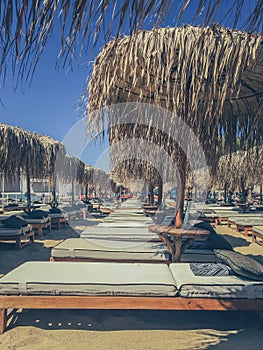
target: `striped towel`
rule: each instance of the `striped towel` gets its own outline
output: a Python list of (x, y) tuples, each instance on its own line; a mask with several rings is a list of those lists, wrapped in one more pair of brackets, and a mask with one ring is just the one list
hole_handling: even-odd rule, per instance
[(190, 263), (190, 268), (194, 275), (199, 276), (226, 276), (231, 275), (233, 274), (231, 269), (228, 265), (221, 263)]

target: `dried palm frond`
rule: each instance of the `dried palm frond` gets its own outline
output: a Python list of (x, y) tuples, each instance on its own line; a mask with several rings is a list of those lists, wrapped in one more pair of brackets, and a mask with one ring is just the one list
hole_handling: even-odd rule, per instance
[(248, 186), (262, 184), (263, 178), (262, 174), (263, 164), (263, 147), (253, 148), (246, 151), (238, 151), (230, 155), (225, 155), (220, 158), (218, 164), (216, 173), (212, 180), (214, 187), (222, 188), (226, 185), (231, 189), (235, 190), (241, 187), (241, 185), (248, 188)]
[(54, 140), (47, 136), (40, 135), (26, 131), (18, 127), (9, 126), (5, 124), (0, 124), (0, 169), (10, 178), (21, 173), (27, 173), (30, 177), (41, 178), (49, 176), (53, 174), (57, 156), (63, 157), (65, 153), (65, 149), (64, 145)]
[[(100, 112), (106, 106), (125, 102), (139, 102), (163, 107), (172, 113), (171, 127), (174, 121), (172, 116), (181, 118), (192, 130), (194, 134), (200, 141), (212, 164), (217, 154), (221, 152), (223, 137), (225, 150), (229, 152), (235, 151), (237, 136), (240, 137), (241, 148), (257, 144), (261, 144), (263, 140), (263, 121), (261, 116), (263, 108), (263, 82), (261, 78), (263, 71), (263, 55), (262, 36), (226, 29), (215, 25), (204, 29), (196, 27), (186, 26), (179, 28), (168, 28), (149, 31), (139, 31), (128, 37), (113, 41), (106, 45), (96, 59), (92, 76), (87, 90), (89, 115), (88, 123), (89, 129), (98, 131), (101, 125), (106, 124), (110, 126), (116, 124), (116, 115), (111, 115), (109, 120), (104, 120), (109, 113)], [(151, 131), (151, 116), (149, 116), (148, 133), (154, 139), (158, 139), (159, 130)], [(122, 125), (117, 130), (121, 133)], [(165, 146), (169, 147), (170, 140)], [(160, 113), (160, 124), (162, 118)]]
[(76, 181), (79, 183), (83, 183), (85, 165), (81, 160), (73, 156), (67, 154), (65, 158), (65, 161), (63, 167), (63, 171), (62, 180), (69, 181)]
[[(98, 1), (94, 0), (89, 1), (83, 0), (40, 0), (36, 1), (20, 0), (2, 0), (0, 6), (0, 19), (1, 31), (0, 40), (2, 53), (0, 59), (1, 73), (3, 79), (11, 61), (12, 62), (13, 72), (17, 72), (18, 78), (27, 78), (33, 73), (53, 30), (60, 33), (61, 43), (61, 54), (66, 61), (75, 56), (77, 51), (81, 52), (95, 45), (101, 37), (107, 40), (113, 35), (118, 37), (123, 32), (129, 30), (129, 34), (144, 26), (159, 26), (165, 19), (174, 17), (173, 26), (189, 8), (190, 18), (192, 18), (194, 12), (197, 19), (201, 18), (204, 24), (223, 22), (230, 26), (235, 28), (239, 20), (244, 18), (246, 29), (253, 32), (262, 30), (262, 0), (255, 1), (231, 0), (226, 3), (222, 0), (185, 0), (178, 4), (171, 0), (162, 0), (158, 1), (148, 0), (125, 0), (121, 1), (113, 0)], [(248, 2), (250, 11), (245, 8)]]

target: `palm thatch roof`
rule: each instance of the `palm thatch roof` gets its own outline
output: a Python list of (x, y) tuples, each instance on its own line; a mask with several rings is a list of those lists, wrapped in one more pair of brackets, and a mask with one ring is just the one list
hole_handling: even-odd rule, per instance
[[(88, 97), (88, 125), (90, 130), (99, 133), (101, 126), (106, 125), (110, 128), (110, 141), (113, 146), (116, 139), (123, 139), (140, 137), (163, 148), (172, 159), (177, 161), (182, 191), (184, 194), (189, 157), (196, 150), (187, 143), (187, 127), (182, 127), (181, 136), (173, 125), (178, 118), (192, 131), (192, 137), (196, 137), (202, 146), (202, 152), (215, 172), (217, 159), (223, 151), (231, 154), (237, 147), (237, 139), (239, 139), (241, 148), (246, 148), (263, 143), (263, 121), (261, 116), (263, 109), (263, 82), (261, 78), (263, 71), (263, 37), (241, 31), (231, 30), (215, 25), (206, 28), (187, 26), (177, 28), (165, 28), (148, 31), (138, 31), (130, 36), (109, 42), (97, 57), (87, 91)], [(133, 105), (139, 118), (132, 123), (123, 121), (118, 123), (118, 118), (122, 117), (121, 108), (115, 112), (122, 103)], [(179, 207), (182, 213), (184, 195), (182, 194)], [(153, 105), (163, 109), (149, 112)], [(165, 118), (165, 111), (170, 111), (170, 118)], [(159, 126), (153, 123), (157, 117), (160, 121)], [(144, 109), (145, 117), (139, 109)], [(117, 106), (114, 113), (112, 106)], [(181, 224), (178, 219), (178, 228)]]
[[(215, 25), (203, 29), (198, 27), (186, 26), (179, 28), (167, 28), (149, 31), (139, 31), (129, 37), (109, 42), (103, 49), (95, 61), (93, 73), (88, 86), (88, 106), (89, 112), (99, 110), (105, 106), (125, 102), (137, 102), (148, 103), (163, 107), (173, 112), (188, 124), (204, 146), (211, 144), (219, 143), (224, 134), (225, 146), (228, 151), (235, 149), (236, 133), (240, 135), (242, 144), (256, 142), (260, 144), (263, 138), (263, 121), (261, 117), (263, 109), (263, 82), (261, 78), (263, 71), (263, 53), (262, 36), (226, 29)], [(89, 113), (89, 128), (97, 129), (104, 117), (102, 113)]]
[(89, 185), (93, 183), (93, 179), (94, 167), (90, 165), (86, 164), (85, 163), (84, 170), (83, 179), (83, 183)]
[(249, 2), (249, 11), (246, 10), (247, 0), (231, 0), (227, 2), (220, 0), (185, 0), (177, 4), (172, 0), (153, 1), (149, 0), (98, 1), (68, 0), (55, 1), (47, 0), (40, 1), (16, 0), (1, 0), (0, 15), (1, 34), (0, 41), (2, 49), (0, 59), (2, 79), (4, 78), (9, 65), (9, 60), (13, 63), (12, 67), (15, 72), (17, 68), (18, 78), (28, 78), (28, 71), (33, 73), (54, 27), (61, 36), (61, 54), (67, 62), (79, 51), (87, 50), (96, 44), (99, 38), (103, 37), (107, 40), (113, 35), (118, 36), (128, 28), (131, 33), (146, 25), (159, 26), (166, 18), (173, 19), (174, 25), (189, 8), (190, 18), (200, 19), (204, 24), (225, 22), (232, 27), (235, 28), (239, 20), (244, 19), (242, 27), (254, 32), (262, 29), (262, 0), (258, 0)]
[(38, 135), (36, 135), (41, 142), (44, 146), (46, 150), (46, 158), (47, 160), (45, 165), (47, 169), (47, 174), (52, 175), (55, 173), (60, 173), (62, 169), (61, 168), (61, 164), (64, 162), (66, 154), (66, 150), (64, 144), (58, 141), (51, 138), (50, 136), (42, 135), (36, 134)]
[(71, 181), (75, 180), (79, 183), (83, 183), (85, 165), (81, 160), (73, 156), (67, 154), (65, 158), (65, 161), (63, 167), (63, 177), (62, 175), (63, 180), (67, 181)]
[(5, 124), (0, 124), (0, 168), (7, 176), (11, 178), (15, 175), (20, 175), (22, 171), (32, 177), (39, 178), (47, 177), (53, 174), (58, 154), (63, 157), (65, 153), (65, 148), (63, 144), (48, 137), (29, 132), (17, 127), (10, 126)]
[(242, 187), (248, 187), (252, 185), (257, 185), (263, 183), (263, 177), (262, 173), (263, 165), (263, 148), (262, 147), (258, 148), (253, 148), (246, 151), (238, 151), (230, 155), (225, 155), (220, 158), (218, 164), (216, 173), (212, 180), (214, 187), (222, 188), (226, 185), (232, 189), (236, 189)]

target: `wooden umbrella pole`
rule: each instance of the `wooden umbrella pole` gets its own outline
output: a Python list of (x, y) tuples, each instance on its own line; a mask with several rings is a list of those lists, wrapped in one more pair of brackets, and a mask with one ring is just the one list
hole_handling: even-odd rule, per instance
[(56, 188), (57, 180), (56, 182), (56, 177), (54, 174), (53, 181), (53, 201), (56, 202)]
[(150, 205), (152, 205), (153, 207), (154, 203), (154, 187), (152, 183), (151, 182), (149, 186), (150, 198)]
[(3, 171), (2, 176), (2, 210), (4, 213), (4, 200), (5, 186), (5, 175)]
[(158, 208), (160, 211), (161, 207), (163, 194), (163, 184), (161, 176), (159, 176), (158, 181)]
[(179, 168), (180, 182), (181, 190), (180, 197), (176, 196), (176, 205), (175, 224), (176, 228), (181, 228), (181, 227), (183, 223), (184, 200), (185, 195), (186, 183), (186, 171), (187, 159), (185, 154), (184, 152), (181, 156), (181, 162)]
[(74, 179), (72, 179), (71, 188), (72, 186), (72, 196), (71, 200), (72, 204), (74, 203), (74, 199), (75, 195), (74, 190)]
[(89, 198), (89, 194), (88, 196), (89, 191), (88, 187), (88, 183), (86, 183), (85, 186), (85, 200), (88, 200)]
[(27, 165), (26, 172), (26, 176), (27, 192), (27, 207), (30, 208), (31, 206), (31, 195), (30, 180), (30, 174), (28, 166)]

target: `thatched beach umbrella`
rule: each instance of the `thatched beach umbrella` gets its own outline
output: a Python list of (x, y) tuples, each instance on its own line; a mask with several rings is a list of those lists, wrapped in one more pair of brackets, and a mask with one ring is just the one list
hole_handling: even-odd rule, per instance
[(81, 184), (83, 182), (85, 165), (81, 160), (76, 157), (67, 154), (65, 158), (65, 161), (63, 169), (64, 171), (63, 178), (66, 182), (70, 181), (72, 186), (72, 202), (74, 202), (74, 191), (75, 183)]
[(41, 176), (43, 174), (44, 166), (43, 162), (44, 150), (39, 139), (35, 135), (20, 128), (11, 126), (4, 124), (0, 124), (0, 167), (1, 171), (5, 173), (5, 175), (11, 179), (16, 175), (20, 175), (21, 171), (29, 171), (32, 176), (37, 177)]
[(66, 151), (65, 146), (60, 142), (51, 138), (50, 136), (37, 135), (38, 138), (45, 147), (46, 157), (45, 163), (46, 171), (45, 169), (46, 176), (52, 179), (53, 187), (52, 191), (53, 195), (52, 203), (56, 204), (57, 200), (56, 196), (57, 186), (57, 177), (64, 175), (64, 168), (63, 166), (65, 161)]
[(166, 180), (159, 172), (157, 167), (153, 164), (141, 159), (129, 158), (124, 161), (119, 163), (114, 169), (114, 176), (117, 181), (121, 183), (128, 188), (130, 188), (130, 184), (139, 180), (143, 180), (148, 187), (149, 193), (151, 193), (149, 201), (152, 206), (154, 203), (154, 188), (158, 186), (158, 202), (157, 204), (160, 208), (162, 200), (163, 184)]
[(214, 188), (224, 188), (224, 195), (226, 201), (227, 191), (230, 190), (232, 191), (237, 190), (241, 190), (242, 196), (242, 201), (246, 200), (245, 199), (245, 189), (252, 187), (255, 185), (262, 185), (263, 153), (263, 147), (253, 148), (246, 151), (238, 151), (230, 155), (225, 155), (220, 158), (217, 167), (217, 171), (215, 175), (212, 180), (212, 184)]
[(93, 174), (93, 182), (92, 186), (96, 196), (97, 196), (98, 192), (101, 194), (103, 191), (104, 193), (105, 194), (110, 188), (111, 190), (111, 181), (110, 177), (108, 173), (102, 169), (97, 167), (94, 167)]
[[(124, 102), (141, 102), (163, 107), (181, 118), (191, 129), (202, 145), (209, 163), (213, 165), (221, 149), (220, 144), (224, 137), (224, 146), (226, 151), (232, 153), (236, 148), (237, 134), (241, 141), (241, 147), (261, 143), (263, 139), (262, 101), (263, 89), (262, 75), (263, 71), (263, 56), (262, 36), (223, 28), (216, 26), (201, 29), (197, 27), (185, 26), (180, 28), (167, 28), (150, 31), (140, 31), (128, 37), (110, 42), (103, 49), (96, 59), (88, 90), (89, 128), (97, 130), (106, 118), (106, 113), (90, 113), (106, 106)], [(183, 151), (179, 157), (180, 164), (179, 168), (181, 183), (185, 184), (186, 155)], [(149, 141), (156, 139), (160, 130), (154, 131), (148, 126)], [(167, 147), (167, 143), (163, 142), (163, 147)], [(109, 115), (109, 120), (116, 117)], [(112, 124), (107, 120), (108, 125)]]
[(54, 30), (60, 37), (60, 43), (58, 43), (58, 53), (67, 61), (76, 57), (78, 53), (89, 52), (92, 46), (100, 43), (100, 38), (104, 36), (106, 40), (128, 30), (129, 34), (140, 28), (148, 27), (150, 25), (159, 27), (165, 20), (169, 20), (174, 25), (179, 21), (184, 13), (188, 14), (188, 18), (193, 21), (201, 21), (205, 26), (211, 23), (224, 23), (233, 28), (239, 25), (251, 31), (262, 30), (262, 0), (231, 0), (227, 1), (219, 0), (186, 0), (178, 2), (171, 0), (154, 1), (146, 0), (101, 1), (67, 0), (56, 1), (48, 0), (39, 1), (17, 0), (2, 0), (0, 10), (0, 25), (2, 30), (0, 39), (1, 47), (0, 59), (2, 78), (6, 78), (6, 72), (10, 67), (10, 61), (14, 73), (17, 73), (18, 79), (28, 78), (29, 72), (33, 74), (50, 36)]
[(0, 161), (0, 168), (5, 175), (7, 177), (12, 180), (14, 176), (23, 173), (26, 175), (27, 185), (27, 200), (29, 208), (31, 204), (31, 199), (30, 178), (42, 178), (47, 177), (54, 173), (56, 161), (58, 154), (63, 155), (65, 151), (65, 149), (63, 145), (47, 136), (40, 135), (26, 131), (20, 128), (1, 124), (0, 127), (0, 148), (1, 152)]
[(86, 164), (84, 170), (83, 183), (85, 187), (85, 200), (88, 200), (89, 198), (90, 192), (90, 188), (92, 188), (93, 183), (94, 171), (94, 167), (90, 165)]

